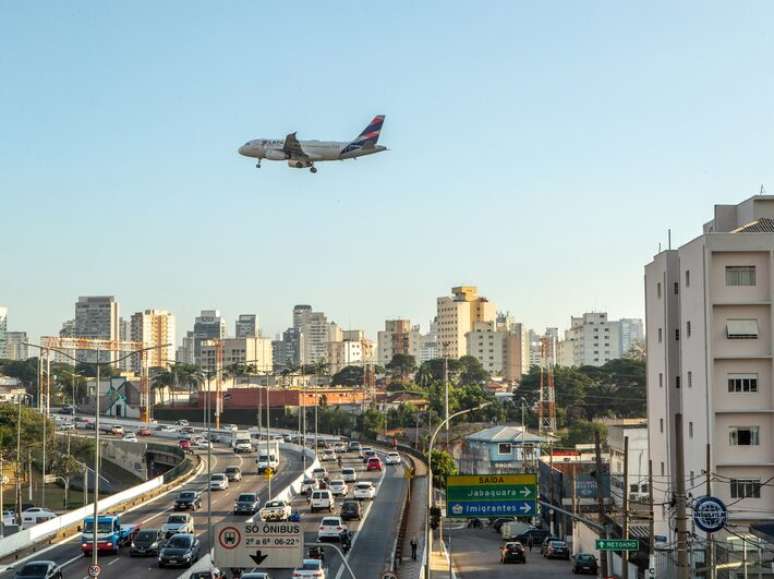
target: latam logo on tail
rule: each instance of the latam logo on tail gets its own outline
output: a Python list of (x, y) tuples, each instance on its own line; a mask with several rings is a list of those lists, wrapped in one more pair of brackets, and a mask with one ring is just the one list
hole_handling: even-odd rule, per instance
[(309, 140), (299, 141), (295, 132), (289, 134), (283, 139), (256, 139), (249, 141), (239, 148), (239, 154), (257, 159), (256, 167), (260, 168), (262, 159), (277, 161), (286, 161), (291, 168), (309, 168), (312, 173), (317, 173), (315, 162), (351, 159), (385, 151), (386, 147), (377, 144), (385, 118), (385, 115), (377, 115), (361, 133), (357, 138), (349, 142)]

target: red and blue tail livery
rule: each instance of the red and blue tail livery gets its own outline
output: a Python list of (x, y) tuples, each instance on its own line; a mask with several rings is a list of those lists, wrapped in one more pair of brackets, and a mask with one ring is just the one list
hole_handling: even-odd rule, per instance
[(308, 140), (299, 140), (294, 132), (290, 133), (283, 139), (252, 139), (239, 148), (239, 154), (256, 159), (256, 166), (260, 168), (262, 159), (287, 162), (289, 167), (298, 168), (307, 168), (313, 173), (317, 173), (316, 162), (350, 159), (377, 153), (387, 150), (388, 148), (377, 144), (386, 115), (377, 115), (355, 140), (349, 142)]

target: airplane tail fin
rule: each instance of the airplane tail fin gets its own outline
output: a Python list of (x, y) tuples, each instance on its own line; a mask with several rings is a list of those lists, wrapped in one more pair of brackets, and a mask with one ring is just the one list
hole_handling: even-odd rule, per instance
[(385, 115), (376, 115), (366, 128), (362, 131), (358, 137), (347, 145), (344, 152), (348, 152), (354, 150), (362, 148), (373, 147), (378, 141), (383, 123), (385, 119)]

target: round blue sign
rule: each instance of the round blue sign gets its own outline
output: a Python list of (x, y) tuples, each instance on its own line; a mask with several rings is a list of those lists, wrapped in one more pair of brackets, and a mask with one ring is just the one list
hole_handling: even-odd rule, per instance
[(707, 533), (713, 533), (719, 531), (725, 526), (727, 519), (727, 509), (724, 503), (720, 499), (710, 496), (704, 496), (699, 498), (694, 502), (693, 509), (693, 521), (698, 528)]

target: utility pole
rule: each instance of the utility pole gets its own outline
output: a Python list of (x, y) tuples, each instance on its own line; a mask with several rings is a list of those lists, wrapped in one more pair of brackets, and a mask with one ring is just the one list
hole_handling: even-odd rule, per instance
[[(599, 431), (597, 430), (594, 435), (596, 471), (597, 503), (600, 523), (605, 529), (605, 538), (608, 538), (608, 531), (607, 516), (603, 494), (601, 444)], [(601, 577), (605, 578), (609, 576), (608, 569), (608, 564), (607, 551), (600, 558)]]
[(446, 448), (447, 452), (450, 452), (449, 447), (449, 394), (448, 371), (448, 357), (446, 349), (446, 343), (444, 343), (444, 376), (445, 398), (445, 414), (446, 426), (445, 430), (446, 438)]
[[(716, 575), (715, 562), (715, 548), (712, 536), (712, 533), (707, 533), (706, 540), (707, 540), (705, 560), (705, 566), (708, 570), (708, 579), (715, 579)], [(711, 447), (709, 443), (707, 443), (706, 448), (706, 496), (712, 496), (711, 485)], [(745, 563), (744, 569), (745, 577), (747, 573), (747, 568)], [(745, 545), (746, 548), (746, 542), (742, 541)]]
[(683, 418), (682, 413), (675, 413), (675, 443), (676, 461), (675, 488), (677, 543), (677, 579), (690, 579), (690, 566), (688, 558), (688, 551), (687, 538), (688, 540), (686, 495), (685, 486), (684, 443), (683, 430)]
[(649, 567), (652, 571), (650, 575), (649, 579), (655, 579), (655, 517), (654, 508), (653, 485), (652, 459), (648, 459), (648, 482), (649, 504)]
[[(629, 443), (628, 436), (624, 436), (624, 454), (623, 477), (624, 484), (623, 493), (623, 539), (629, 539), (629, 493), (628, 472), (629, 468), (628, 461), (628, 451)], [(629, 579), (629, 551), (622, 551), (622, 579)]]

